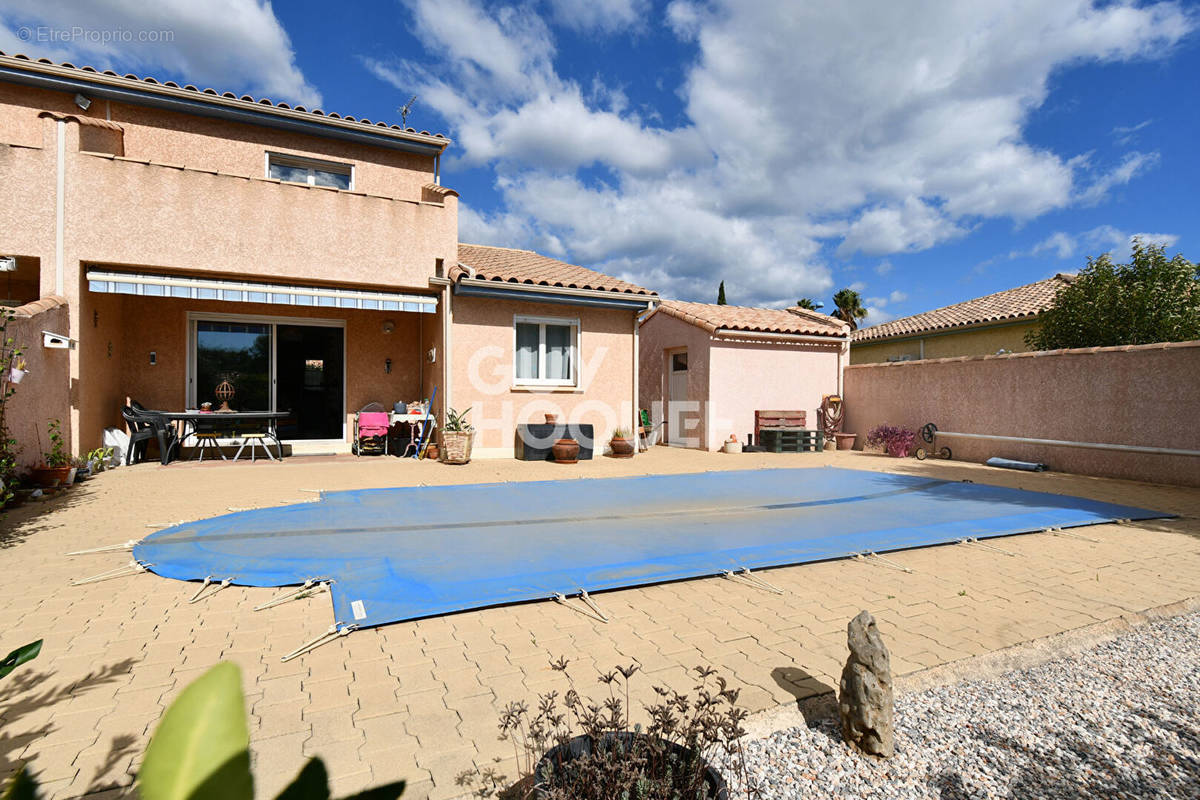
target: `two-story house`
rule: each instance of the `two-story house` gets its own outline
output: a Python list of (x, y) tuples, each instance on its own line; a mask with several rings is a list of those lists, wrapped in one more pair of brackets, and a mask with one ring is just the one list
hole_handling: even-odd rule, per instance
[(61, 380), (69, 382), (69, 433), (76, 453), (98, 445), (104, 428), (121, 425), (121, 408), (130, 397), (151, 408), (188, 410), (213, 401), (216, 386), (234, 375), (234, 408), (288, 411), (279, 432), (298, 451), (343, 447), (352, 434), (353, 414), (365, 405), (436, 397), (435, 410), (472, 407), (477, 456), (512, 454), (515, 426), (556, 410), (572, 421), (593, 423), (598, 437), (636, 420), (636, 319), (656, 295), (610, 276), (524, 251), (458, 244), (457, 193), (440, 184), (440, 159), (450, 140), (438, 134), (208, 89), (0, 54), (0, 256), (16, 257), (7, 290), (15, 303), (53, 296), (68, 307), (70, 349)]

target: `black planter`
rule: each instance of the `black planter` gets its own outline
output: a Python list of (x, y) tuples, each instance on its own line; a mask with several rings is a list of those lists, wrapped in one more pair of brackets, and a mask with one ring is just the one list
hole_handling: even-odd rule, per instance
[[(590, 736), (582, 735), (573, 738), (564, 745), (559, 745), (549, 750), (537, 764), (534, 771), (534, 798), (544, 798), (547, 793), (543, 788), (552, 768), (558, 769), (572, 760), (593, 753), (593, 740)], [(710, 790), (709, 795), (712, 800), (729, 800), (728, 788), (721, 774), (712, 767), (705, 764), (705, 782)], [(636, 738), (646, 739), (648, 734), (637, 734), (629, 732), (606, 733), (603, 740), (613, 744), (622, 743), (627, 750)], [(688, 758), (689, 750), (677, 744), (669, 744), (668, 749), (682, 760)]]

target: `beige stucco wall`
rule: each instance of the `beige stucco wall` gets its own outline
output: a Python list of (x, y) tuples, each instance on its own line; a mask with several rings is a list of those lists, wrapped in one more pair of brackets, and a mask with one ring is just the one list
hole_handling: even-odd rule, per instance
[[(846, 431), (859, 434), (859, 447), (870, 428), (884, 423), (917, 429), (929, 421), (945, 431), (1200, 450), (1200, 342), (1101, 348), (851, 366), (845, 371)], [(992, 456), (1045, 462), (1054, 470), (1109, 477), (1196, 486), (1200, 486), (1200, 458), (946, 438), (938, 444), (951, 446), (956, 460), (983, 461)]]
[(1024, 341), (1024, 335), (1040, 326), (1038, 322), (1027, 322), (986, 327), (951, 333), (885, 341), (874, 343), (852, 344), (850, 361), (854, 364), (884, 362), (906, 356), (912, 359), (927, 359), (996, 354), (1002, 349), (1014, 353), (1027, 352), (1029, 348)]
[[(559, 413), (560, 421), (593, 425), (598, 456), (615, 427), (630, 428), (634, 422), (634, 312), (628, 311), (457, 296), (452, 299), (452, 348), (450, 406), (460, 411), (471, 408), (470, 421), (476, 426), (475, 455), (482, 458), (511, 456), (514, 452), (516, 424), (541, 423), (546, 412)], [(514, 388), (514, 318), (517, 314), (578, 320), (580, 326), (581, 364), (579, 388), (564, 390)]]
[(709, 350), (710, 398), (708, 450), (719, 449), (730, 433), (736, 434), (739, 441), (745, 442), (747, 433), (754, 432), (754, 410), (805, 410), (806, 425), (813, 430), (820, 427), (818, 412), (823, 395), (837, 394), (845, 344), (774, 344), (765, 342), (739, 343), (717, 340)]
[(671, 355), (686, 349), (688, 355), (688, 377), (687, 386), (688, 402), (696, 404), (697, 412), (680, 415), (680, 420), (687, 428), (686, 432), (689, 438), (694, 438), (702, 445), (711, 439), (706, 412), (710, 400), (709, 355), (711, 340), (708, 332), (659, 311), (647, 318), (639, 327), (639, 407), (650, 410), (653, 424), (661, 426), (660, 444), (665, 444), (669, 437), (668, 421), (669, 380)]
[(46, 424), (49, 420), (59, 419), (69, 443), (71, 434), (69, 425), (71, 410), (68, 379), (68, 350), (42, 347), (42, 330), (57, 332), (65, 329), (69, 310), (64, 306), (59, 306), (27, 317), (28, 307), (17, 309), (18, 316), (8, 324), (7, 334), (22, 351), (29, 371), (20, 384), (12, 387), (15, 391), (5, 404), (5, 422), (10, 435), (17, 440), (19, 448), (18, 463), (23, 469), (36, 466), (48, 444)]

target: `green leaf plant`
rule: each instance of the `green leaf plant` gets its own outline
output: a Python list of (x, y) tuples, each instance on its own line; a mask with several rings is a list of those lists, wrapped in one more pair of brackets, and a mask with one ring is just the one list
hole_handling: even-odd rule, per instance
[[(135, 783), (141, 800), (254, 800), (254, 786), (250, 763), (249, 736), (240, 671), (233, 663), (221, 662), (189, 684), (167, 710), (150, 740)], [(327, 770), (319, 758), (311, 758), (289, 784), (275, 800), (331, 800)], [(23, 766), (15, 775), (0, 800), (36, 800), (37, 784)], [(403, 794), (406, 782), (400, 781), (365, 790), (343, 800), (395, 800)]]

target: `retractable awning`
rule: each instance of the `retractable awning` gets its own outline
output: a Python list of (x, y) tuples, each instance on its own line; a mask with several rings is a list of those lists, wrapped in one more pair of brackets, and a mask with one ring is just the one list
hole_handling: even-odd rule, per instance
[(350, 309), (436, 313), (437, 298), (431, 296), (309, 286), (260, 283), (252, 282), (93, 270), (87, 272), (89, 291), (96, 292), (233, 302), (260, 303), (297, 306), (309, 306)]

